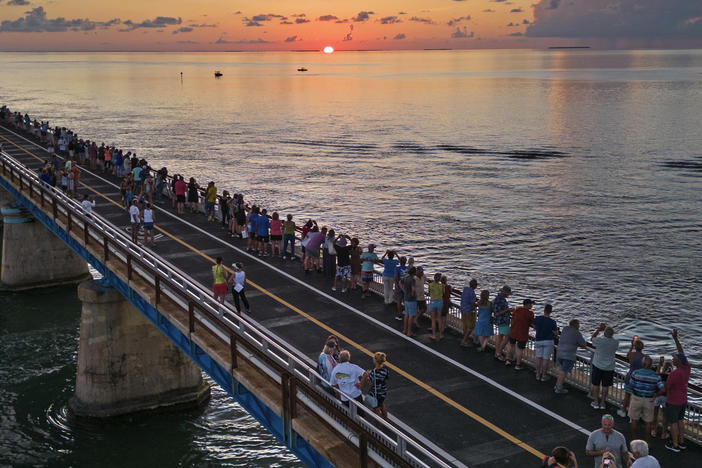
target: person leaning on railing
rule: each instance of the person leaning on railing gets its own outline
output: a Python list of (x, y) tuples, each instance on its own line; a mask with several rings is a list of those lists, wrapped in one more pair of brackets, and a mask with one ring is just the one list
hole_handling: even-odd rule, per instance
[(577, 357), (576, 352), (578, 347), (586, 349), (587, 344), (583, 336), (579, 330), (580, 322), (576, 319), (572, 319), (568, 326), (564, 327), (559, 338), (557, 357), (559, 366), (557, 381), (554, 387), (554, 392), (558, 394), (564, 394), (569, 392), (563, 386), (566, 375), (571, 373)]

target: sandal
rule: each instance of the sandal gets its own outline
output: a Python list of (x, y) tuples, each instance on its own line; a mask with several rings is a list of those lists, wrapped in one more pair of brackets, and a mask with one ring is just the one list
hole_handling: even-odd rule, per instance
[(519, 371), (525, 369), (520, 365), (516, 365), (514, 368), (515, 371)]
[(505, 362), (505, 366), (510, 366), (511, 364), (512, 363), (508, 360), (503, 361)]
[(494, 355), (494, 357), (496, 360), (503, 361), (504, 363), (505, 359), (503, 356)]

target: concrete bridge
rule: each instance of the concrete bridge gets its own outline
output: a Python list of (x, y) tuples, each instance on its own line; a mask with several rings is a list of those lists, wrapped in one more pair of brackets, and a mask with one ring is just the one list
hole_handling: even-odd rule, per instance
[[(85, 280), (87, 262), (100, 272), (104, 280), (81, 282), (78, 291), (83, 304), (76, 392), (70, 406), (76, 414), (97, 417), (198, 404), (207, 398), (209, 389), (202, 382), (202, 369), (308, 466), (533, 466), (556, 445), (568, 445), (583, 463), (593, 463), (583, 455), (587, 433), (598, 427), (601, 414), (591, 409), (584, 393), (554, 396), (549, 385), (534, 381), (531, 374), (504, 371), (487, 354), (469, 353), (445, 340), (436, 344), (410, 340), (397, 331), (392, 313), (377, 300), (329, 294), (325, 278), (305, 278), (296, 265), (284, 265), (248, 255), (240, 245), (197, 215), (177, 216), (164, 206), (156, 208), (156, 225), (162, 238), (156, 248), (148, 249), (132, 244), (124, 227), (129, 220), (119, 201), (118, 180), (84, 170), (79, 191), (94, 194), (99, 202), (92, 216), (85, 213), (76, 201), (41, 183), (35, 173), (49, 155), (26, 134), (0, 126), (0, 141), (5, 145), (0, 160), (0, 194), (14, 205), (5, 207), (1, 282), (7, 287), (17, 289)], [(320, 387), (313, 360), (328, 333), (336, 333), (362, 367), (370, 367), (368, 355), (381, 350), (388, 354), (391, 374), (387, 422), (354, 402), (347, 408)], [(249, 297), (254, 305), (252, 316), (238, 316), (229, 304), (221, 305), (210, 296), (211, 266), (216, 256), (247, 263)], [(668, 453), (657, 440), (651, 450), (664, 466), (697, 467), (702, 451), (696, 446), (681, 454)], [(625, 419), (617, 419), (618, 429), (628, 435)]]

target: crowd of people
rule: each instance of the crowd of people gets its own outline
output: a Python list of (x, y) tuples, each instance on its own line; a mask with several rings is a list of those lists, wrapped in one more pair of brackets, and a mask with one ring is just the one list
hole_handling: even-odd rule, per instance
[[(299, 260), (305, 276), (316, 272), (330, 278), (332, 292), (346, 293), (360, 288), (362, 298), (367, 298), (376, 277), (376, 265), (382, 266), (383, 299), (386, 306), (392, 307), (405, 335), (415, 337), (420, 327), (420, 319), (426, 314), (430, 320), (430, 340), (444, 340), (454, 289), (443, 274), (427, 275), (414, 259), (389, 248), (379, 257), (372, 242), (363, 249), (358, 238), (336, 232), (310, 219), (298, 226), (290, 213), (282, 220), (278, 212), (270, 214), (260, 206), (247, 204), (242, 194), (219, 193), (215, 181), (210, 181), (203, 190), (193, 176), (187, 183), (181, 174), (169, 175), (166, 167), (153, 171), (147, 161), (113, 146), (80, 139), (73, 131), (58, 127), (49, 132), (48, 122), (39, 122), (1, 107), (0, 118), (32, 133), (47, 146), (50, 156), (41, 171), (40, 180), (77, 197), (81, 171), (79, 165), (89, 165), (90, 170), (119, 178), (122, 201), (129, 214), (132, 238), (136, 244), (143, 228), (145, 245), (155, 245), (153, 203), (169, 201), (178, 214), (199, 212), (202, 199), (207, 221), (220, 223), (230, 236), (246, 239), (246, 249), (254, 255), (277, 257), (282, 262)], [(490, 339), (494, 341), (494, 359), (518, 371), (524, 370), (524, 352), (534, 331), (535, 379), (542, 382), (548, 381), (555, 360), (556, 379), (554, 389), (555, 394), (569, 393), (563, 384), (576, 365), (578, 349), (589, 349), (576, 318), (561, 329), (552, 317), (554, 307), (545, 303), (542, 316), (534, 316), (534, 299), (523, 299), (520, 306), (510, 307), (511, 288), (505, 284), (493, 296), (488, 289), (478, 290), (478, 280), (472, 279), (460, 292), (461, 346), (487, 353)], [(625, 379), (626, 396), (617, 414), (630, 417), (631, 439), (638, 438), (638, 421), (645, 423), (644, 441), (632, 441), (643, 458), (649, 449), (641, 444), (657, 436), (667, 439), (666, 448), (674, 452), (684, 451), (684, 418), (690, 369), (676, 330), (672, 332), (677, 351), (670, 362), (660, 357), (655, 367), (651, 356), (643, 354), (644, 342), (634, 336), (627, 357), (630, 367)], [(327, 339), (318, 362), (318, 371), (335, 389), (342, 390), (341, 401), (350, 397), (361, 401), (361, 388), (369, 387), (367, 404), (385, 418), (388, 373), (383, 352), (374, 354), (374, 369), (364, 370), (351, 363), (349, 350), (340, 350), (337, 337)], [(590, 337), (594, 351), (591, 362), (591, 408), (606, 411), (610, 389), (614, 382), (616, 358), (619, 342), (612, 327), (602, 323)], [(245, 292), (246, 281), (242, 262), (233, 263), (231, 275), (220, 257), (212, 268), (214, 297), (222, 304), (230, 290), (238, 313), (242, 302), (247, 313), (251, 311)], [(607, 452), (618, 467), (627, 461), (626, 444), (602, 447), (595, 435), (588, 443), (587, 455), (596, 457), (596, 464)], [(548, 466), (569, 466), (566, 451), (553, 451)], [(612, 416), (604, 414), (602, 432), (613, 430)], [(82, 204), (89, 214), (95, 203), (85, 195)], [(295, 248), (297, 231), (300, 235), (299, 257)], [(58, 159), (56, 149), (65, 156), (63, 162)], [(221, 214), (217, 220), (215, 206)]]

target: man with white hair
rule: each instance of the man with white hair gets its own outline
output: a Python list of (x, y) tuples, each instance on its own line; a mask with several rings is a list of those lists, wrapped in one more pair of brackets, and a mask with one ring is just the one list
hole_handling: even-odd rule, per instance
[(636, 439), (631, 441), (630, 445), (631, 451), (635, 460), (631, 467), (632, 468), (662, 468), (655, 457), (649, 455), (649, 448), (647, 443), (643, 440)]
[(340, 363), (333, 368), (330, 381), (331, 385), (342, 392), (340, 396), (341, 400), (345, 405), (349, 405), (348, 401), (350, 397), (362, 404), (363, 403), (360, 380), (364, 374), (364, 370), (358, 366), (350, 362), (350, 352), (347, 350), (341, 350), (339, 357)]

